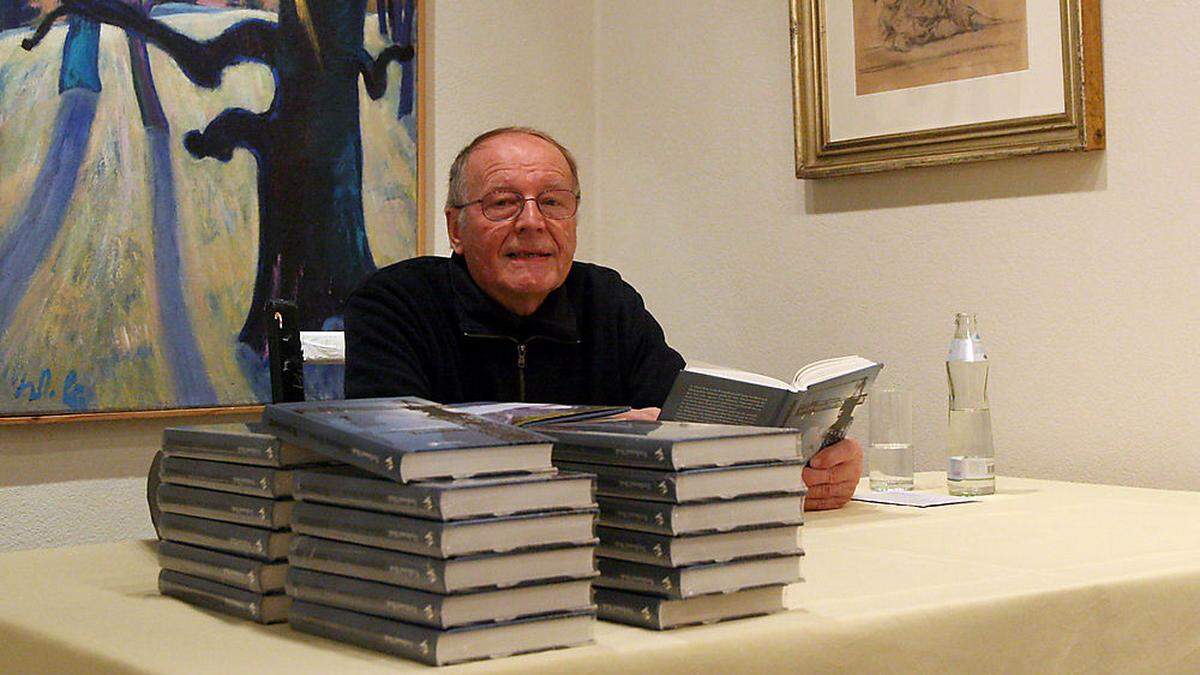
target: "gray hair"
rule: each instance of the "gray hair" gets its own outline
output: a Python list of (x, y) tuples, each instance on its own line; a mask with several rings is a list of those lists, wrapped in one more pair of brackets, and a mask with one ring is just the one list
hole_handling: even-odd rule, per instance
[(530, 127), (518, 126), (507, 126), (490, 130), (479, 135), (458, 153), (450, 168), (445, 209), (453, 208), (466, 201), (467, 183), (465, 168), (473, 151), (484, 142), (493, 137), (509, 133), (522, 134), (536, 137), (546, 141), (556, 147), (563, 155), (570, 169), (574, 190), (578, 192), (579, 184), (577, 164), (571, 152), (547, 133)]

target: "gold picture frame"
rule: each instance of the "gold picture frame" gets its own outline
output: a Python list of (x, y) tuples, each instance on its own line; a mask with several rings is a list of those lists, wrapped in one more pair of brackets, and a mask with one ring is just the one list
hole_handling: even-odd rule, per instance
[[(911, 0), (791, 0), (791, 34), (797, 178), (809, 179), (1063, 151), (1088, 151), (1104, 148), (1105, 137), (1100, 0), (950, 0), (938, 4)], [(952, 16), (930, 17), (931, 11), (952, 12)]]

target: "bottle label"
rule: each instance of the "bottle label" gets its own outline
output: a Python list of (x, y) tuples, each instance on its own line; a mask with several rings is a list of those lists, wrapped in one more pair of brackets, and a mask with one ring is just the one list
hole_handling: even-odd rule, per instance
[(952, 456), (949, 460), (947, 478), (952, 481), (993, 479), (994, 475), (994, 458), (984, 457), (974, 457)]

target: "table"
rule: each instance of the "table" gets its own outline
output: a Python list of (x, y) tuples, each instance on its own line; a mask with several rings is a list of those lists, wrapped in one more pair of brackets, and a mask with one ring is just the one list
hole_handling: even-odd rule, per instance
[[(1025, 672), (1200, 671), (1200, 494), (1000, 477), (997, 494), (977, 503), (922, 509), (854, 503), (836, 512), (810, 513), (804, 532), (806, 583), (789, 587), (787, 613), (660, 633), (600, 622), (595, 645), (456, 666), (447, 671), (508, 673), (551, 672), (829, 672)], [(260, 626), (197, 609), (156, 593), (153, 542), (139, 541), (0, 554), (0, 672), (279, 673), (403, 672), (425, 666), (293, 631), (284, 626)], [(918, 474), (918, 489), (944, 490), (944, 474)]]

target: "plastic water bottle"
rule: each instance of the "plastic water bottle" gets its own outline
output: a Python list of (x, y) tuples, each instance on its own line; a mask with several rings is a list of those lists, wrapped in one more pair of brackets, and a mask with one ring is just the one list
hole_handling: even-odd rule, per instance
[(946, 361), (949, 390), (949, 460), (947, 476), (948, 491), (952, 495), (971, 496), (993, 494), (995, 490), (994, 451), (990, 409), (987, 392), (989, 362), (976, 328), (976, 316), (972, 313), (958, 313), (955, 318), (955, 330)]

